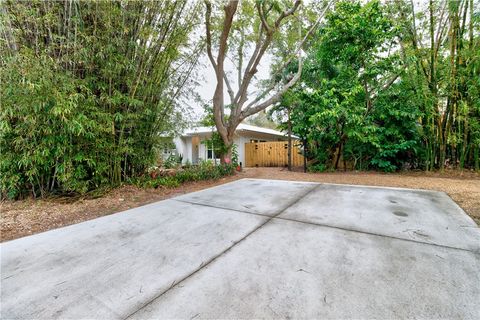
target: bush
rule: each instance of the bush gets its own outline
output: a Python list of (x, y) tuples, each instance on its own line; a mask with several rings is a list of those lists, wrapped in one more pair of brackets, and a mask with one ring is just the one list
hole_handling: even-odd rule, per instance
[[(181, 0), (182, 5), (171, 5), (169, 1), (159, 2), (134, 1), (127, 3), (81, 1), (77, 2), (45, 1), (2, 1), (0, 17), (2, 30), (0, 40), (0, 198), (44, 197), (52, 194), (63, 195), (83, 194), (119, 185), (135, 178), (156, 162), (159, 148), (168, 136), (182, 128), (185, 110), (179, 102), (192, 93), (187, 90), (195, 81), (188, 81), (197, 62), (197, 39), (188, 36), (196, 26), (195, 18), (197, 14), (196, 4)], [(171, 19), (151, 19), (147, 17), (165, 14)], [(159, 37), (159, 32), (169, 37)]]
[(180, 156), (175, 155), (171, 154), (167, 159), (165, 159), (163, 163), (163, 167), (167, 169), (175, 168), (181, 164), (181, 160)]
[(179, 186), (180, 184), (191, 181), (214, 180), (230, 175), (234, 174), (235, 170), (235, 165), (231, 164), (226, 164), (216, 165), (209, 161), (204, 161), (197, 165), (190, 165), (176, 171), (175, 174), (167, 176), (162, 175), (152, 178), (147, 174), (133, 183), (141, 187), (159, 188), (158, 187), (174, 188)]
[(319, 163), (312, 165), (308, 166), (308, 168), (309, 172), (325, 172), (328, 168), (325, 164), (321, 163)]

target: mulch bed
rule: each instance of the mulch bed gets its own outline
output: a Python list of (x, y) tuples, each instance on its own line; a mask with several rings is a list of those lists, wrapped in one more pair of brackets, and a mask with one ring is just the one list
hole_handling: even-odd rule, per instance
[(158, 201), (243, 178), (257, 178), (349, 184), (399, 187), (444, 191), (468, 213), (476, 222), (480, 225), (480, 174), (472, 172), (449, 171), (442, 173), (435, 173), (415, 172), (388, 174), (368, 172), (305, 173), (298, 171), (290, 172), (282, 168), (246, 168), (244, 172), (217, 180), (203, 181), (186, 183), (177, 188), (142, 189), (132, 186), (124, 186), (113, 190), (98, 198), (54, 198), (38, 200), (31, 199), (16, 201), (4, 201), (0, 203), (0, 241), (5, 241), (73, 224)]

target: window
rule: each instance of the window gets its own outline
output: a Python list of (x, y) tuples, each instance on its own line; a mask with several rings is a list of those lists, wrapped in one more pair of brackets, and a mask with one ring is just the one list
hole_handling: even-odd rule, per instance
[(206, 159), (215, 159), (215, 154), (213, 146), (213, 142), (212, 141), (208, 141), (205, 145), (206, 149)]

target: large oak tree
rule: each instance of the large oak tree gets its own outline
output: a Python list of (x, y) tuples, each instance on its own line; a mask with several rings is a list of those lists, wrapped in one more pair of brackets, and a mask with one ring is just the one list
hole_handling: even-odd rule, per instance
[[(281, 2), (277, 1), (256, 1), (253, 6), (251, 2), (230, 1), (225, 4), (221, 10), (213, 6), (211, 2), (206, 0), (205, 22), (206, 30), (207, 54), (216, 76), (216, 86), (212, 101), (215, 125), (226, 146), (227, 154), (223, 155), (222, 160), (230, 158), (231, 148), (236, 128), (244, 119), (263, 110), (279, 101), (284, 93), (296, 83), (300, 77), (302, 69), (301, 49), (306, 40), (320, 22), (329, 5), (328, 3), (324, 9), (306, 29), (303, 36), (301, 30), (303, 21), (298, 18), (294, 19), (301, 6), (301, 0)], [(249, 91), (262, 60), (280, 37), (295, 29), (296, 24), (300, 30), (295, 39), (284, 41), (291, 44), (291, 54), (284, 57), (282, 66), (286, 66), (294, 60), (298, 61), (296, 71), (278, 81), (271, 81), (264, 91), (250, 98)], [(232, 79), (225, 69), (225, 61), (231, 47), (237, 70), (236, 79)], [(225, 87), (227, 92), (230, 102), (225, 104)], [(214, 20), (212, 16), (216, 11), (218, 14)], [(235, 90), (233, 81), (237, 81)], [(225, 108), (229, 109), (227, 114)]]

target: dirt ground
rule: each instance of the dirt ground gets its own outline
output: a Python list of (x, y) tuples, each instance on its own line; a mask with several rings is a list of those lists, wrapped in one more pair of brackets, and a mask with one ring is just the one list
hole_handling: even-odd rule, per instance
[(0, 241), (5, 241), (84, 221), (164, 199), (210, 187), (243, 178), (257, 178), (349, 184), (400, 187), (444, 191), (458, 204), (480, 225), (480, 175), (472, 172), (456, 172), (434, 173), (417, 172), (388, 174), (369, 172), (348, 172), (316, 173), (290, 172), (283, 168), (247, 168), (233, 176), (214, 181), (206, 181), (187, 183), (178, 188), (172, 189), (141, 189), (131, 186), (125, 186), (111, 191), (99, 198), (93, 199), (81, 199), (73, 201), (69, 199), (60, 199), (5, 201), (0, 203)]

